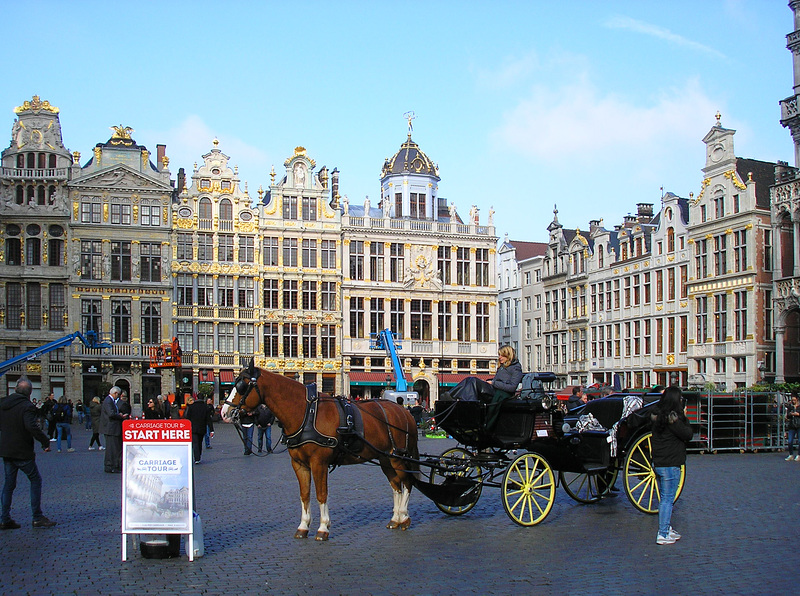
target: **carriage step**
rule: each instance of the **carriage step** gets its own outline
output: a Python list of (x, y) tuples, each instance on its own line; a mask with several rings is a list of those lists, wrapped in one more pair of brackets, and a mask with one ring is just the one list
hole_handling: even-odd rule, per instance
[(602, 473), (608, 470), (608, 466), (597, 464), (594, 465), (585, 463), (584, 466), (585, 471), (589, 474)]

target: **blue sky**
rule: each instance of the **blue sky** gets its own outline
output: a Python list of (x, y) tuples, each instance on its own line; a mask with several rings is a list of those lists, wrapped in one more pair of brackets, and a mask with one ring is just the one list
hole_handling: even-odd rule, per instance
[(0, 126), (11, 132), (14, 108), (35, 94), (59, 107), (65, 145), (88, 160), (95, 144), (108, 140), (112, 124), (133, 127), (133, 138), (154, 152), (156, 144), (166, 143), (172, 173), (201, 161), (216, 136), (255, 201), (259, 185), (267, 187), (272, 164), (279, 173), (296, 146), (303, 145), (317, 164), (340, 169), (340, 192), (354, 205), (368, 195), (376, 205), (382, 161), (396, 152), (408, 131), (404, 113), (415, 111), (413, 138), (440, 168), (440, 195), (455, 203), (464, 219), (474, 203), (484, 224), (492, 206), (498, 238), (543, 242), (556, 203), (562, 225), (587, 229), (589, 220), (602, 218), (609, 229), (644, 201), (659, 205), (662, 188), (684, 197), (699, 192), (705, 157), (702, 140), (721, 112), (723, 126), (734, 129), (737, 156), (794, 162), (790, 134), (779, 125), (779, 101), (792, 93), (792, 60), (784, 36), (794, 28), (787, 0), (552, 1), (504, 2), (455, 1), (357, 2), (56, 2), (41, 0), (36, 5), (0, 0), (6, 75), (0, 90)]

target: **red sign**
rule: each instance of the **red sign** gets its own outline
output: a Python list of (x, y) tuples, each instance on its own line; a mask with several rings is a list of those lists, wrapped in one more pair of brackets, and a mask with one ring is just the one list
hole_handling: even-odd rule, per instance
[(124, 420), (122, 424), (123, 430), (123, 442), (148, 443), (191, 443), (191, 421), (182, 419), (174, 420)]

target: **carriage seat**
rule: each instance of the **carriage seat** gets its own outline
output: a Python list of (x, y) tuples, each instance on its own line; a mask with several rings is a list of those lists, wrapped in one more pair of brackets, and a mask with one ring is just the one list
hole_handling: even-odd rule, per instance
[(622, 417), (624, 403), (622, 397), (608, 397), (593, 400), (580, 407), (570, 410), (569, 417), (579, 418), (581, 415), (592, 414), (597, 421), (606, 429), (611, 429)]

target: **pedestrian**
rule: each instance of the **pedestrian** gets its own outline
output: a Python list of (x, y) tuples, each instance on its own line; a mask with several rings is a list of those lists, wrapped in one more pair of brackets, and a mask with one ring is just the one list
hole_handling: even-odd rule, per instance
[(122, 463), (122, 421), (128, 418), (129, 414), (122, 414), (119, 406), (122, 390), (117, 386), (113, 386), (106, 397), (102, 404), (100, 423), (100, 432), (105, 435), (106, 449), (104, 460), (104, 472), (109, 473), (121, 473)]
[[(787, 406), (786, 417), (787, 436), (788, 450), (789, 454), (785, 459), (788, 461), (800, 461), (800, 399), (797, 393), (792, 393), (790, 402)], [(795, 440), (798, 440), (798, 455), (794, 457), (793, 453)]]
[(568, 400), (568, 407), (571, 409), (585, 404), (588, 402), (588, 398), (586, 394), (580, 386), (577, 386), (572, 388), (572, 394)]
[(249, 411), (241, 410), (239, 418), (239, 421), (242, 428), (242, 439), (244, 443), (244, 455), (251, 455), (252, 453), (254, 429), (254, 425), (256, 418), (255, 411)]
[(206, 449), (212, 449), (211, 440), (214, 434), (214, 429), (213, 425), (215, 410), (213, 403), (213, 400), (210, 396), (206, 401), (206, 407), (208, 411), (209, 418), (208, 416), (209, 423), (206, 430), (204, 437)]
[(118, 409), (121, 414), (127, 414), (130, 418), (132, 415), (132, 408), (130, 404), (127, 392), (123, 391), (118, 404)]
[(660, 497), (658, 518), (659, 525), (656, 543), (660, 545), (674, 544), (681, 536), (671, 527), (671, 516), (681, 476), (681, 467), (686, 463), (686, 446), (693, 436), (693, 431), (685, 415), (682, 392), (679, 388), (673, 386), (665, 389), (657, 403), (656, 413), (652, 415), (652, 453), (654, 470), (657, 478)]
[(73, 452), (76, 450), (72, 446), (71, 428), (72, 408), (71, 404), (67, 401), (66, 397), (62, 395), (58, 402), (53, 408), (52, 412), (53, 418), (57, 431), (57, 451), (61, 453), (62, 439), (66, 438), (68, 452)]
[(192, 396), (187, 394), (186, 399), (186, 407), (184, 413), (184, 418), (190, 421), (192, 426), (192, 443), (194, 463), (200, 465), (202, 456), (203, 439), (209, 424), (213, 425), (210, 412), (204, 402), (197, 400)]
[(56, 431), (56, 425), (53, 420), (52, 411), (56, 403), (53, 392), (51, 392), (45, 400), (42, 409), (42, 414), (46, 421), (48, 426), (47, 431), (49, 441), (54, 442), (56, 441), (55, 435)]
[(256, 410), (256, 425), (258, 429), (258, 453), (262, 452), (264, 438), (266, 435), (266, 448), (267, 454), (273, 453), (271, 434), (271, 427), (275, 420), (275, 416), (272, 412), (266, 405), (261, 403)]
[(92, 419), (91, 415), (92, 401), (93, 398), (87, 395), (83, 399), (84, 425), (84, 429), (88, 430), (92, 429)]
[(91, 400), (90, 405), (90, 412), (92, 436), (90, 441), (88, 450), (95, 450), (93, 446), (96, 442), (99, 451), (106, 449), (102, 445), (99, 439), (100, 426), (100, 422), (102, 414), (102, 407), (100, 399), (98, 396), (94, 396)]
[(2, 493), (2, 511), (0, 515), (0, 530), (16, 529), (22, 527), (11, 516), (12, 497), (16, 486), (18, 471), (22, 471), (30, 480), (30, 500), (32, 515), (32, 524), (34, 528), (51, 528), (57, 524), (45, 517), (41, 509), (42, 479), (35, 461), (34, 440), (40, 443), (45, 453), (50, 451), (49, 439), (36, 422), (36, 410), (30, 399), (32, 384), (24, 375), (16, 383), (15, 392), (0, 400), (0, 457), (3, 457), (5, 478)]
[(171, 402), (169, 399), (169, 395), (163, 395), (162, 408), (163, 416), (166, 420), (171, 418)]
[(143, 412), (143, 419), (163, 419), (163, 413), (161, 410), (161, 406), (159, 402), (157, 397), (153, 398), (148, 399)]

